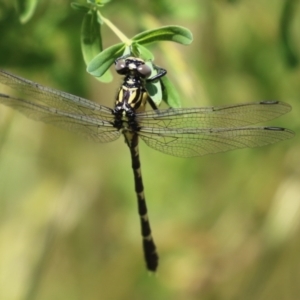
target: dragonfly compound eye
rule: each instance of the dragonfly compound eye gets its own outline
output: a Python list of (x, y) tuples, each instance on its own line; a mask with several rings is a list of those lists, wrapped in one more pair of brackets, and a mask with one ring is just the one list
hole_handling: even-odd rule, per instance
[(145, 64), (141, 64), (140, 67), (139, 65), (137, 69), (138, 73), (142, 76), (140, 77), (147, 78), (151, 75), (152, 71), (150, 67), (149, 66)]
[(125, 59), (121, 59), (117, 61), (116, 61), (115, 65), (115, 69), (117, 73), (121, 75), (125, 75), (128, 71), (127, 65), (126, 64)]

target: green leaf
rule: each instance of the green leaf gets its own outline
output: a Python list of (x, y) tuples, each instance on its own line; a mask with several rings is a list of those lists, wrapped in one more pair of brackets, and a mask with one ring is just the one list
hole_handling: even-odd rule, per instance
[(179, 95), (176, 89), (172, 83), (167, 76), (163, 76), (161, 79), (163, 87), (163, 101), (167, 103), (169, 107), (177, 108), (181, 107), (181, 103)]
[(100, 26), (97, 21), (97, 16), (96, 11), (91, 11), (85, 15), (83, 19), (81, 30), (81, 47), (85, 63), (86, 63), (87, 66), (93, 58), (103, 50), (102, 43), (101, 31), (99, 29)]
[(127, 56), (132, 55), (132, 49), (131, 44), (130, 46), (126, 46), (124, 50), (122, 55), (120, 56)]
[[(97, 12), (93, 10), (88, 12), (84, 17), (81, 29), (81, 47), (83, 55), (84, 60), (87, 66), (91, 62), (93, 58), (99, 54), (103, 50), (101, 33), (100, 25), (97, 21)], [(105, 82), (110, 82), (112, 79), (112, 75), (109, 70), (102, 75), (103, 76), (96, 78), (100, 81)]]
[(154, 55), (145, 47), (139, 44), (136, 43), (132, 44), (135, 45), (138, 53), (137, 57), (141, 57), (144, 60), (152, 60), (150, 61), (154, 60)]
[(146, 83), (146, 89), (150, 97), (156, 105), (157, 106), (159, 106), (161, 104), (162, 98), (162, 91), (161, 82), (158, 80), (157, 82), (151, 83)]
[(79, 11), (88, 12), (90, 9), (87, 5), (81, 4), (74, 2), (72, 2), (71, 5), (71, 7), (75, 10)]
[(110, 70), (109, 69), (102, 75), (100, 76), (102, 77), (94, 77), (98, 80), (102, 82), (107, 83), (111, 82), (113, 78), (113, 76)]
[(132, 38), (133, 41), (143, 45), (146, 44), (159, 41), (171, 41), (186, 45), (191, 43), (193, 39), (192, 33), (187, 29), (183, 27), (179, 26), (165, 26), (157, 29), (145, 31), (137, 35)]
[(292, 25), (294, 21), (296, 14), (297, 10), (296, 8), (299, 3), (296, 2), (298, 1), (290, 0), (286, 0), (285, 3), (283, 7), (280, 25), (281, 40), (282, 44), (283, 54), (285, 57), (286, 61), (289, 65), (291, 67), (295, 68), (299, 63), (299, 58), (297, 54), (298, 54), (296, 50), (295, 43), (292, 38)]
[[(148, 93), (150, 97), (156, 105), (157, 106), (159, 106), (161, 103), (163, 96), (161, 82), (159, 78), (156, 82), (146, 82), (146, 84), (145, 86)], [(156, 75), (157, 74), (157, 70), (154, 67), (152, 63), (153, 62), (147, 61), (149, 62), (145, 62), (152, 70), (152, 72), (150, 78)]]
[(20, 16), (19, 18), (21, 23), (26, 23), (33, 15), (39, 0), (17, 0), (17, 7), (20, 14)]
[(112, 0), (88, 0), (87, 2), (93, 5), (96, 5), (100, 7), (111, 1)]
[(119, 43), (119, 44), (114, 45), (106, 49), (99, 54), (88, 64), (87, 71), (92, 75), (96, 77), (101, 77), (109, 68), (114, 62), (116, 59), (122, 55), (122, 51), (125, 49), (125, 45), (123, 43)]

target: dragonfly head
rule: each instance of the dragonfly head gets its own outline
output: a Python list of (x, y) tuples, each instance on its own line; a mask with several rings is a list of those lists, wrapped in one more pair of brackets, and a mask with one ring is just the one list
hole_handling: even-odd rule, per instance
[(127, 76), (136, 77), (143, 79), (146, 79), (150, 77), (151, 73), (151, 69), (142, 59), (130, 56), (128, 57), (121, 57), (115, 61), (115, 67), (116, 71), (118, 74)]

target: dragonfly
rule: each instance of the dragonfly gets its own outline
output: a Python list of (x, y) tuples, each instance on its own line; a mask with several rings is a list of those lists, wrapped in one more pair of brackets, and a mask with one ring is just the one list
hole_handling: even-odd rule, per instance
[[(140, 138), (150, 147), (163, 153), (179, 157), (192, 157), (244, 148), (250, 148), (268, 145), (291, 138), (295, 135), (291, 130), (279, 127), (253, 126), (258, 123), (276, 118), (290, 111), (291, 105), (278, 101), (267, 101), (211, 107), (181, 108), (174, 108), (158, 109), (152, 100), (146, 89), (146, 84), (160, 80), (166, 73), (165, 69), (158, 67), (156, 75), (151, 76), (151, 68), (140, 58), (129, 56), (122, 56), (115, 61), (115, 69), (124, 79), (116, 96), (114, 108), (110, 108), (89, 100), (61, 91), (47, 87), (4, 71), (0, 69), (0, 82), (20, 92), (27, 96), (22, 98), (0, 93), (0, 103), (16, 109), (30, 118), (55, 125), (61, 128), (76, 132), (96, 142), (111, 142), (123, 135), (130, 151), (140, 222), (144, 257), (147, 269), (153, 272), (157, 270), (159, 259), (156, 246), (152, 234), (144, 192), (138, 144)], [(145, 110), (148, 102), (153, 110)]]

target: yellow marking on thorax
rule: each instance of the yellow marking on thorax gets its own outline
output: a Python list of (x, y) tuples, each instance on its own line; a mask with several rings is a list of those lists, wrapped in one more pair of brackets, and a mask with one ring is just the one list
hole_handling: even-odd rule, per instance
[(122, 86), (119, 91), (117, 96), (116, 103), (116, 104), (125, 102), (131, 106), (135, 111), (136, 112), (141, 112), (145, 111), (147, 100), (148, 102), (148, 95), (146, 91), (145, 91), (141, 88), (129, 88), (125, 86)]

